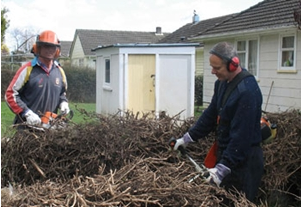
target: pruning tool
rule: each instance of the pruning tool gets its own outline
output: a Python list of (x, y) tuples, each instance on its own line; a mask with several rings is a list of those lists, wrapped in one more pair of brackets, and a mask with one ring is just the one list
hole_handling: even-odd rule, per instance
[[(197, 164), (185, 149), (183, 146), (178, 146), (178, 149), (182, 155), (186, 156), (194, 166), (196, 171), (199, 173), (199, 174), (189, 180), (189, 184), (190, 183), (199, 177), (206, 179), (210, 175), (208, 170), (202, 163), (201, 166)], [(169, 141), (169, 145), (172, 151), (176, 143), (176, 140), (173, 136)]]
[(41, 118), (41, 124), (36, 126), (27, 124), (27, 126), (28, 126), (34, 129), (42, 131), (45, 131), (45, 129), (58, 129), (63, 128), (66, 123), (70, 120), (72, 119), (74, 114), (72, 110), (70, 110), (70, 111), (67, 118), (67, 114), (64, 112), (63, 112), (60, 114), (56, 114), (48, 111), (43, 114), (40, 114)]

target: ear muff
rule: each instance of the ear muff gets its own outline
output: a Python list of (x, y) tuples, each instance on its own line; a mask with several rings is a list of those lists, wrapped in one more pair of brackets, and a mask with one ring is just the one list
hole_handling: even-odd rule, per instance
[(36, 43), (34, 43), (32, 49), (31, 50), (31, 54), (32, 52), (35, 56), (37, 51), (37, 47)]
[(237, 69), (239, 65), (239, 58), (237, 57), (231, 57), (233, 58), (229, 59), (229, 61), (227, 65), (228, 70), (231, 72), (235, 71)]
[(58, 46), (55, 54), (55, 59), (59, 57), (61, 54), (60, 46), (59, 48)]
[(239, 64), (239, 58), (237, 56), (230, 58), (227, 57), (220, 54), (213, 50), (212, 51), (211, 49), (210, 54), (213, 54), (221, 58), (222, 59), (227, 61), (227, 69), (229, 72), (233, 72), (234, 71), (238, 68)]

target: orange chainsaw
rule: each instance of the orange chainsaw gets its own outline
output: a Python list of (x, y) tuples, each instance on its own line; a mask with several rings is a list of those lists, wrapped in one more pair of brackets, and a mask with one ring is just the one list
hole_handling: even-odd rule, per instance
[(67, 122), (73, 118), (73, 114), (74, 115), (72, 110), (70, 110), (69, 115), (69, 117), (65, 117), (67, 116), (65, 113), (59, 114), (54, 113), (49, 111), (45, 112), (44, 115), (41, 116), (41, 124), (43, 128), (48, 129), (58, 129), (63, 128), (66, 126)]

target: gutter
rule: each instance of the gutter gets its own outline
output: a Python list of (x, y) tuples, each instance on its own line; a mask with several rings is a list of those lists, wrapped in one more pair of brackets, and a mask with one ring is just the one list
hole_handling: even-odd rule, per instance
[(252, 35), (267, 34), (279, 32), (284, 32), (285, 29), (294, 29), (298, 28), (292, 25), (290, 26), (286, 26), (275, 28), (265, 28), (248, 30), (244, 30), (232, 32), (220, 33), (204, 35), (196, 36), (197, 37), (188, 38), (188, 40), (193, 41), (198, 41), (202, 40), (203, 41), (217, 39), (221, 39), (221, 37), (226, 38), (231, 38), (240, 37), (248, 35)]

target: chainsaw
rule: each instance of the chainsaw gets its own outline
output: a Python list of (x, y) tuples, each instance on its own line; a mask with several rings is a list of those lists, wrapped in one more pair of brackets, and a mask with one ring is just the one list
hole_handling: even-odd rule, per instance
[(68, 122), (72, 119), (74, 114), (72, 110), (70, 110), (70, 111), (67, 118), (67, 116), (64, 112), (60, 114), (52, 113), (54, 112), (47, 111), (43, 114), (40, 114), (41, 119), (41, 123), (42, 124), (33, 126), (34, 125), (25, 124), (29, 127), (38, 130), (43, 131), (47, 129), (49, 129), (53, 130), (65, 128)]
[[(200, 177), (203, 179), (204, 179), (208, 178), (210, 174), (209, 173), (208, 169), (202, 164), (200, 165), (195, 161), (193, 159), (185, 149), (183, 146), (179, 146), (178, 149), (182, 155), (187, 157), (192, 164), (194, 165), (195, 169), (198, 173), (198, 174), (189, 180), (189, 183), (193, 182), (195, 180)], [(176, 143), (176, 140), (173, 136), (169, 141), (169, 145), (172, 151)]]
[(268, 143), (269, 142), (277, 137), (277, 124), (273, 123), (271, 123), (265, 114), (265, 113), (263, 110), (264, 115), (262, 116), (260, 121), (261, 131), (262, 142), (264, 143)]

